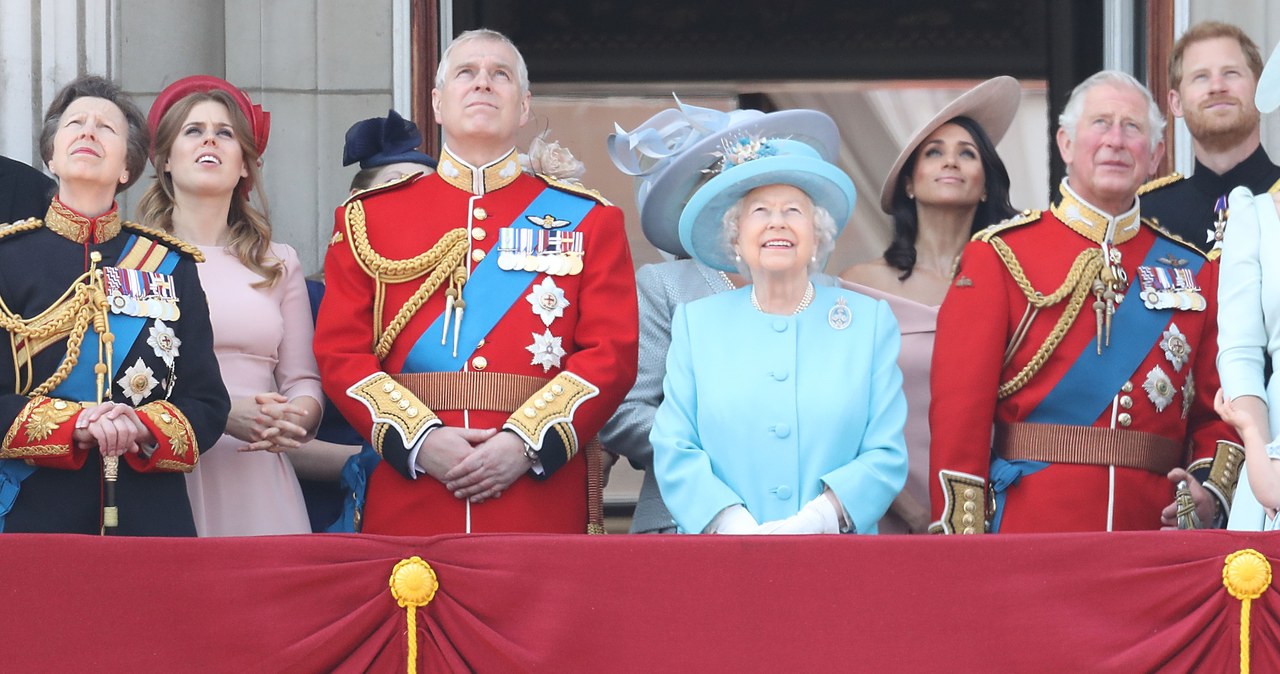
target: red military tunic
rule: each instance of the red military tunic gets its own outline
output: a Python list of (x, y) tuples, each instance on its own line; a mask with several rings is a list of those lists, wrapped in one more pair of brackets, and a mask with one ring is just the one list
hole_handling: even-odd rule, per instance
[[(1075, 196), (1064, 181), (1061, 200), (1050, 213), (1033, 213), (986, 229), (966, 247), (961, 264), (939, 314), (932, 372), (930, 483), (935, 532), (981, 533), (984, 519), (1002, 532), (1039, 532), (1158, 529), (1162, 509), (1174, 500), (1174, 486), (1163, 473), (1128, 465), (1118, 454), (1144, 444), (1162, 447), (1166, 463), (1213, 471), (1206, 485), (1229, 507), (1241, 454), (1235, 433), (1213, 413), (1212, 400), (1220, 382), (1215, 368), (1217, 268), (1193, 248), (1139, 219), (1137, 206), (1112, 220)], [(1042, 406), (1071, 370), (1097, 357), (1099, 329), (1094, 290), (1108, 265), (1103, 241), (1113, 223), (1112, 257), (1130, 281), (1121, 311), (1146, 312), (1139, 269), (1155, 245), (1174, 250), (1154, 264), (1169, 273), (1191, 261), (1202, 263), (1194, 277), (1203, 306), (1188, 296), (1187, 308), (1146, 317), (1158, 331), (1113, 332), (1103, 350), (1118, 349), (1125, 339), (1151, 340), (1130, 346), (1131, 357), (1105, 366), (1117, 388), (1102, 390), (1089, 385), (1107, 378), (1075, 373), (1079, 395), (1055, 393), (1054, 404)], [(1005, 449), (1023, 459), (1027, 452), (1058, 456), (1092, 452), (1091, 458), (1078, 461), (1043, 459), (1015, 480), (997, 480), (1001, 498), (992, 495), (993, 462)], [(1055, 416), (1082, 420), (1073, 427), (1093, 426), (1087, 441), (1044, 432)], [(1055, 331), (1078, 284), (1084, 285), (1077, 315)], [(1026, 289), (1049, 296), (1062, 289), (1062, 298), (1034, 311)], [(1101, 441), (1097, 429), (1116, 429), (1117, 449)], [(1082, 255), (1096, 257), (1095, 273), (1076, 263)], [(1073, 426), (1059, 422), (1058, 431), (1071, 431)], [(1018, 436), (1010, 429), (1033, 432)], [(1029, 285), (1020, 288), (1019, 274)]]
[[(582, 234), (580, 273), (563, 264), (556, 276), (540, 272), (514, 299), (494, 308), (491, 295), (465, 291), (482, 259), (498, 253), (500, 230), (530, 216), (525, 210), (545, 190), (569, 190), (586, 199), (586, 191), (520, 172), (515, 151), (484, 167), (471, 167), (445, 149), (436, 174), (413, 178), (358, 194), (337, 210), (335, 231), (326, 260), (327, 291), (316, 323), (316, 353), (326, 394), (384, 458), (370, 478), (362, 530), (368, 533), (424, 535), (467, 531), (468, 506), (427, 473), (410, 477), (410, 451), (431, 428), (441, 425), (512, 430), (538, 451), (545, 474), (519, 477), (499, 498), (470, 506), (470, 532), (585, 532), (588, 524), (588, 468), (581, 451), (613, 412), (634, 380), (637, 355), (637, 309), (632, 264), (620, 210), (593, 198), (573, 231)], [(447, 331), (431, 325), (444, 314), (451, 287), (464, 292), (463, 326), (488, 308), (499, 313), (495, 326), (474, 343), (456, 344), (462, 363), (443, 379), (425, 385), (411, 350), (446, 356), (456, 347), (453, 332), (458, 312), (450, 310)], [(553, 234), (566, 224), (556, 212), (542, 227)]]

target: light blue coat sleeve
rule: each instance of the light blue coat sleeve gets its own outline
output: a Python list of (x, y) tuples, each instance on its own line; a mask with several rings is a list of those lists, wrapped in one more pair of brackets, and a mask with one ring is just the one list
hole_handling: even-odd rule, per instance
[[(1253, 194), (1245, 187), (1237, 187), (1229, 195), (1229, 219), (1225, 231), (1220, 262), (1217, 365), (1224, 393), (1229, 398), (1251, 395), (1267, 401), (1263, 372), (1264, 353), (1267, 343), (1262, 296), (1262, 271), (1260, 261), (1260, 214)], [(1263, 194), (1264, 207), (1274, 209), (1270, 195)]]
[(663, 383), (663, 399), (656, 412), (650, 437), (654, 455), (654, 467), (663, 499), (680, 529), (685, 532), (701, 533), (716, 515), (725, 508), (744, 501), (713, 472), (710, 458), (703, 448), (697, 425), (697, 395), (692, 343), (690, 337), (685, 305), (679, 305), (673, 316), (665, 379)]
[(877, 301), (872, 360), (873, 370), (870, 380), (865, 382), (847, 382), (851, 386), (866, 386), (867, 423), (860, 447), (854, 460), (823, 475), (821, 480), (836, 494), (858, 533), (871, 533), (905, 483), (908, 469), (907, 452), (903, 430), (906, 418), (907, 408), (898, 361), (901, 339), (896, 319), (886, 302)]

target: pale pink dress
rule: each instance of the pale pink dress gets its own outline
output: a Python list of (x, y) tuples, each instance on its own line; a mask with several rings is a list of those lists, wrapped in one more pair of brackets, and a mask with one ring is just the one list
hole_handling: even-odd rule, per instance
[[(222, 247), (198, 246), (207, 260), (197, 266), (207, 299), (214, 335), (214, 349), (228, 393), (233, 401), (266, 392), (280, 392), (290, 399), (305, 395), (323, 401), (312, 345), (313, 327), (304, 276), (296, 253), (288, 244), (272, 243), (269, 254), (283, 261), (285, 273), (273, 288), (253, 288), (252, 284), (262, 279)], [(271, 534), (310, 533), (311, 529), (298, 479), (287, 455), (264, 452), (238, 452), (244, 442), (225, 434), (212, 448), (202, 453), (194, 471), (186, 479), (198, 536), (238, 536)]]
[(843, 287), (888, 303), (898, 322), (902, 338), (899, 363), (903, 376), (903, 387), (908, 407), (907, 419), (904, 432), (908, 453), (908, 476), (903, 492), (891, 505), (889, 510), (879, 523), (879, 534), (911, 533), (904, 513), (915, 512), (924, 518), (923, 524), (927, 526), (930, 515), (928, 486), (930, 437), (928, 414), (931, 397), (930, 390), (930, 370), (939, 306), (928, 306), (863, 285), (840, 280)]

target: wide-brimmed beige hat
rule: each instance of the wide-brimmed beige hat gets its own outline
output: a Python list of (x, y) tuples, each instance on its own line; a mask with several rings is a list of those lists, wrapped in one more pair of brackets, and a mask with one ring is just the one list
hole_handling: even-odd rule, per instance
[(999, 76), (983, 82), (961, 95), (939, 111), (936, 115), (916, 131), (906, 144), (893, 164), (882, 187), (880, 203), (883, 212), (891, 214), (893, 192), (903, 167), (907, 160), (927, 137), (952, 119), (962, 116), (972, 119), (983, 128), (994, 144), (998, 144), (1011, 124), (1021, 100), (1021, 86), (1015, 78), (1008, 76)]

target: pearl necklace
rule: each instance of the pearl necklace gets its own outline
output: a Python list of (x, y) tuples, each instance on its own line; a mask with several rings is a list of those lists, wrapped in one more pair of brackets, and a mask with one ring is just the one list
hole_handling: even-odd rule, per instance
[(726, 285), (728, 289), (732, 290), (737, 288), (730, 278), (727, 273), (722, 270), (717, 270), (720, 277)]
[[(815, 288), (812, 282), (809, 282), (805, 292), (800, 302), (794, 311), (793, 315), (799, 314), (809, 306), (815, 297)], [(754, 308), (762, 313), (767, 313), (762, 308), (757, 299), (754, 284), (751, 291), (751, 303)]]

